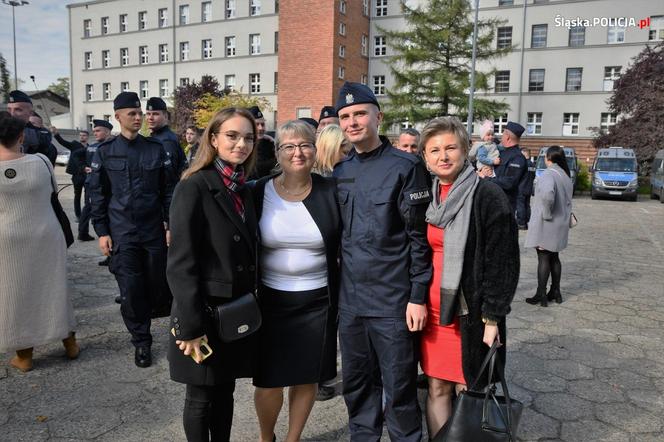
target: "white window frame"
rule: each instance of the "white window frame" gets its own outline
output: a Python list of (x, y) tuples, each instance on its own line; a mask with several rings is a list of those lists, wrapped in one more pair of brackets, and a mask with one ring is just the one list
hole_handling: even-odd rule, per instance
[(158, 10), (158, 27), (161, 28), (167, 27), (169, 26), (168, 21), (168, 9), (166, 8), (161, 8), (159, 9)]
[(142, 11), (138, 12), (138, 29), (141, 30), (147, 29), (147, 11)]
[(339, 6), (339, 10), (341, 14), (346, 14), (347, 10), (347, 4), (346, 0), (340, 0)]
[(345, 45), (341, 44), (340, 46), (339, 44), (339, 57), (341, 58), (345, 58), (346, 53), (346, 49)]
[[(509, 70), (496, 71), (494, 79), (494, 93), (509, 93), (510, 84), (511, 76), (511, 71)], [(506, 78), (505, 77), (505, 72), (507, 73)]]
[(339, 66), (338, 69), (338, 78), (343, 80), (344, 78), (345, 80), (345, 67), (343, 66)]
[(210, 1), (205, 1), (201, 3), (201, 22), (207, 22), (211, 21), (212, 17), (212, 2)]
[(600, 131), (604, 133), (608, 133), (611, 127), (615, 126), (617, 122), (617, 113), (611, 113), (607, 112), (605, 113), (601, 113), (600, 118)]
[(232, 19), (236, 17), (236, 0), (225, 0), (225, 18), (228, 19)]
[(528, 112), (527, 115), (527, 130), (526, 135), (541, 136), (542, 134), (543, 112)]
[(111, 61), (111, 59), (110, 50), (102, 50), (102, 66), (103, 68), (107, 68), (110, 67)]
[(108, 16), (101, 18), (101, 34), (106, 36), (109, 32), (110, 28), (110, 20)]
[(362, 74), (361, 77), (360, 82), (366, 86), (368, 86), (368, 75), (366, 74)]
[(563, 113), (563, 123), (562, 136), (579, 136), (580, 118), (580, 113)]
[(361, 55), (364, 56), (368, 56), (368, 41), (369, 37), (365, 34), (362, 34), (361, 39)]
[(159, 59), (160, 63), (166, 63), (169, 61), (169, 57), (168, 44), (160, 44), (159, 47)]
[[(583, 71), (583, 67), (573, 67), (569, 68), (566, 68), (565, 88), (565, 92), (578, 92), (582, 90)], [(578, 77), (578, 88), (570, 88), (576, 84), (576, 77)], [(578, 75), (569, 76), (571, 72), (578, 72)], [(570, 80), (574, 80), (573, 84)]]
[(185, 25), (189, 24), (190, 20), (190, 8), (189, 4), (183, 4), (179, 6), (179, 24), (181, 25)]
[(160, 79), (159, 82), (159, 96), (163, 98), (164, 97), (166, 97), (170, 96), (170, 92), (169, 88), (168, 79)]
[(87, 115), (86, 118), (88, 130), (91, 131), (94, 129), (94, 115)]
[(91, 37), (92, 33), (92, 23), (91, 19), (85, 19), (84, 22), (83, 26), (84, 32), (84, 38), (89, 37)]
[(148, 64), (149, 62), (149, 55), (148, 46), (144, 45), (145, 46), (139, 46), (139, 64)]
[(499, 116), (494, 119), (494, 133), (498, 135), (501, 135), (506, 127), (508, 122), (508, 114), (506, 113)]
[(190, 46), (189, 41), (182, 41), (184, 42), (180, 42), (180, 61), (189, 61), (190, 59)]
[(340, 22), (339, 27), (339, 35), (346, 36), (346, 25), (344, 22)]
[(227, 89), (235, 91), (237, 86), (236, 83), (236, 75), (234, 74), (229, 74), (224, 76), (224, 87)]
[(497, 28), (496, 37), (497, 49), (509, 48), (512, 44), (513, 32), (513, 26), (502, 26)]
[(225, 53), (226, 57), (232, 57), (236, 56), (236, 37), (234, 36), (229, 36), (225, 37)]
[(568, 42), (568, 47), (581, 47), (585, 45), (586, 29), (584, 26), (577, 26), (569, 29)]
[(387, 46), (386, 41), (386, 37), (382, 35), (379, 35), (374, 37), (374, 56), (378, 57), (387, 55), (386, 54), (386, 50)]
[(261, 34), (250, 34), (249, 36), (250, 48), (250, 55), (260, 55), (261, 53)]
[(102, 94), (103, 100), (110, 100), (112, 99), (111, 92), (111, 83), (103, 83), (102, 86)]
[(603, 89), (605, 91), (613, 91), (615, 82), (617, 80), (620, 78), (622, 66), (604, 66)]
[(89, 51), (84, 53), (84, 66), (85, 70), (88, 70), (93, 68), (93, 63), (92, 52)]
[(249, 15), (252, 16), (257, 16), (261, 15), (261, 0), (250, 0), (249, 3)]
[(659, 15), (655, 16), (649, 16), (650, 22), (648, 38), (651, 41), (660, 40), (664, 40), (664, 15)]
[(93, 101), (94, 99), (94, 85), (92, 84), (86, 84), (85, 88), (86, 92), (86, 101)]
[(261, 92), (261, 81), (260, 77), (261, 77), (260, 73), (251, 73), (250, 75), (249, 73), (250, 92), (255, 94)]
[(373, 91), (376, 96), (384, 96), (386, 92), (386, 76), (384, 75), (374, 75), (373, 78)]
[(188, 77), (181, 77), (180, 80), (180, 85), (181, 87), (186, 86), (190, 84), (190, 78)]
[(375, 16), (378, 17), (383, 17), (388, 15), (388, 0), (376, 0), (375, 5)]
[(211, 59), (212, 57), (212, 39), (205, 39), (201, 41), (202, 58), (205, 59)]
[(128, 14), (120, 14), (119, 17), (119, 32), (122, 33), (127, 32), (128, 28)]
[(363, 1), (362, 5), (363, 11), (363, 15), (365, 16), (369, 16), (370, 10), (370, 4), (369, 0), (361, 0)]
[(148, 80), (141, 80), (139, 83), (139, 90), (140, 98), (148, 98), (149, 96), (149, 84)]
[[(529, 70), (528, 83), (528, 92), (543, 92), (544, 90), (545, 80), (546, 76), (546, 72), (544, 68), (534, 68), (536, 69), (531, 69)], [(538, 72), (538, 74), (540, 70), (542, 73), (542, 86), (541, 90), (533, 89), (531, 89), (531, 85), (533, 73)]]
[(625, 42), (625, 35), (626, 27), (620, 26), (614, 25), (616, 26), (609, 26), (607, 29), (607, 44), (619, 44)]
[(130, 88), (129, 83), (130, 82), (121, 82), (120, 85), (120, 91), (123, 92), (129, 91)]
[[(531, 30), (531, 48), (546, 48), (548, 39), (548, 24), (533, 24)], [(537, 45), (534, 43), (538, 41)]]

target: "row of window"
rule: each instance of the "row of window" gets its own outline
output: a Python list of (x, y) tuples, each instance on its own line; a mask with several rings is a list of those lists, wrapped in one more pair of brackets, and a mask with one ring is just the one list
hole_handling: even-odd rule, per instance
[[(573, 136), (579, 134), (580, 122), (580, 113), (563, 113), (561, 134), (564, 136)], [(527, 116), (526, 135), (542, 135), (543, 112), (528, 112)], [(617, 118), (617, 114), (613, 113), (601, 113), (599, 127), (602, 132), (608, 132), (612, 126), (616, 124)], [(504, 114), (494, 119), (494, 132), (497, 134), (502, 134), (508, 122), (508, 115)]]
[[(583, 68), (579, 67), (566, 68), (565, 92), (572, 92), (581, 91)], [(544, 92), (545, 69), (530, 69), (529, 73), (528, 88), (528, 92)], [(605, 66), (602, 88), (603, 91), (612, 91), (614, 88), (614, 83), (620, 76), (622, 66)], [(508, 93), (510, 90), (510, 76), (511, 72), (507, 70), (496, 71), (495, 77), (494, 92), (499, 93)]]

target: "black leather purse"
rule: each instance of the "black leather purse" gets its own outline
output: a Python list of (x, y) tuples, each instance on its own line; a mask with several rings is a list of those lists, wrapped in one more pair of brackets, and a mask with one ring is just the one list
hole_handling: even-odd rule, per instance
[(250, 292), (239, 297), (229, 302), (214, 306), (207, 306), (208, 313), (211, 317), (215, 328), (220, 339), (224, 342), (233, 342), (251, 335), (258, 331), (262, 323), (262, 316), (255, 294)]
[(52, 187), (51, 200), (51, 204), (57, 219), (61, 227), (66, 243), (68, 249), (74, 242), (74, 238), (69, 219), (68, 218), (58, 199), (58, 193), (54, 184), (55, 178), (51, 171), (51, 169), (42, 157), (38, 156), (45, 164), (49, 172)]
[[(466, 442), (471, 441), (494, 442), (512, 442), (516, 440), (516, 433), (523, 407), (523, 403), (510, 398), (504, 377), (503, 366), (497, 353), (498, 345), (496, 340), (485, 358), (474, 383), (467, 391), (461, 392), (457, 398), (453, 408), (452, 414), (447, 422), (432, 441), (437, 442)], [(489, 366), (488, 383), (485, 392), (474, 390), (478, 380)], [(504, 396), (498, 396), (493, 378), (495, 364), (498, 364), (498, 375)]]

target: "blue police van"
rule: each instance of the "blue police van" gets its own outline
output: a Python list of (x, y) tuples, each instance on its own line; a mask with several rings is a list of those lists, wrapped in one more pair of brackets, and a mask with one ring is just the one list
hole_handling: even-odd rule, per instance
[(599, 197), (603, 197), (624, 199), (632, 201), (637, 201), (638, 180), (636, 155), (632, 149), (620, 147), (610, 147), (608, 148), (599, 149), (597, 156), (591, 169), (592, 176), (591, 185), (591, 198), (595, 199)]
[[(575, 192), (578, 173), (578, 163), (576, 153), (573, 148), (562, 146), (564, 150), (568, 166), (570, 170), (570, 174), (573, 184), (573, 192)], [(536, 164), (536, 176), (533, 188), (533, 194), (537, 182), (537, 178), (542, 174), (547, 167), (545, 161), (546, 152), (549, 147), (542, 147), (539, 152)]]
[(660, 202), (664, 205), (664, 149), (657, 151), (654, 159), (651, 170), (651, 188), (650, 193), (651, 199), (659, 198)]

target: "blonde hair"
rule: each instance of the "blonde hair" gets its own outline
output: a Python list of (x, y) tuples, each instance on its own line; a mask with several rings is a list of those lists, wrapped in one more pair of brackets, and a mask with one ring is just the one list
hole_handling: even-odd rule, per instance
[(452, 133), (457, 139), (459, 146), (467, 157), (470, 145), (470, 139), (466, 130), (461, 122), (458, 118), (448, 116), (446, 117), (442, 117), (432, 120), (426, 125), (421, 134), (421, 138), (418, 151), (421, 155), (424, 151), (427, 141), (431, 138), (442, 133)]
[(316, 142), (317, 149), (316, 162), (314, 169), (317, 173), (324, 174), (328, 174), (332, 172), (334, 167), (339, 160), (343, 157), (342, 148), (346, 146), (350, 147), (350, 142), (346, 139), (339, 125), (331, 124), (325, 127), (320, 133)]
[(316, 138), (314, 130), (310, 124), (300, 120), (290, 120), (279, 126), (275, 134), (275, 148), (278, 152), (282, 140), (288, 137), (292, 137), (301, 138), (308, 142), (315, 144), (316, 142)]
[(212, 138), (217, 135), (223, 123), (236, 116), (240, 116), (245, 118), (251, 122), (254, 138), (255, 139), (253, 149), (249, 156), (243, 164), (245, 176), (249, 176), (253, 172), (257, 159), (257, 129), (255, 120), (252, 115), (247, 109), (231, 107), (222, 109), (215, 114), (204, 131), (200, 139), (199, 148), (192, 163), (183, 173), (181, 179), (187, 179), (200, 170), (205, 168), (213, 163), (218, 154), (216, 149), (212, 144)]

